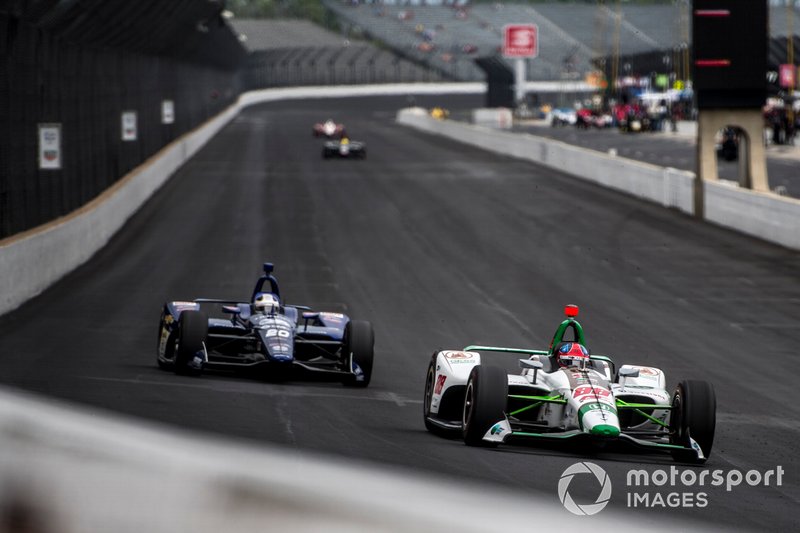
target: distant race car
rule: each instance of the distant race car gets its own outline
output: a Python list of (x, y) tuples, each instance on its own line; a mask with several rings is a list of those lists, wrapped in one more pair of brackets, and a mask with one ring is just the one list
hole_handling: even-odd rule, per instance
[(339, 141), (326, 141), (323, 147), (322, 156), (324, 159), (335, 158), (349, 158), (366, 159), (366, 144), (362, 142), (349, 140), (346, 136)]
[[(446, 350), (435, 352), (428, 368), (423, 403), (425, 425), (429, 431), (443, 435), (461, 435), (466, 444), (474, 446), (496, 446), (500, 444), (532, 440), (559, 442), (584, 441), (601, 447), (613, 442), (625, 442), (645, 449), (670, 452), (677, 461), (704, 463), (709, 456), (714, 439), (716, 404), (714, 389), (707, 381), (681, 381), (672, 395), (665, 388), (665, 375), (659, 368), (625, 364), (616, 371), (614, 363), (609, 357), (591, 354), (585, 349), (583, 329), (576, 319), (578, 308), (571, 305), (564, 308), (567, 318), (558, 327), (548, 350), (471, 346), (458, 350)], [(501, 367), (482, 365), (481, 352), (502, 352), (522, 354), (528, 357), (519, 360), (522, 374), (508, 374)], [(567, 330), (571, 330), (572, 341), (564, 340)]]
[(329, 119), (323, 123), (318, 123), (314, 124), (312, 132), (314, 137), (318, 137), (323, 136), (327, 138), (340, 138), (344, 136), (345, 128), (343, 124), (337, 123), (330, 119)]
[[(341, 313), (318, 312), (304, 306), (283, 304), (271, 263), (264, 263), (264, 273), (257, 281), (250, 301), (244, 303), (235, 300), (197, 299), (190, 301), (171, 301), (164, 304), (159, 322), (157, 361), (159, 367), (181, 374), (198, 375), (205, 369), (219, 370), (258, 369), (276, 377), (289, 377), (294, 373), (306, 371), (338, 379), (348, 386), (367, 387), (372, 374), (374, 336), (371, 324), (366, 321), (351, 320)], [(230, 318), (210, 318), (207, 310), (216, 310)]]

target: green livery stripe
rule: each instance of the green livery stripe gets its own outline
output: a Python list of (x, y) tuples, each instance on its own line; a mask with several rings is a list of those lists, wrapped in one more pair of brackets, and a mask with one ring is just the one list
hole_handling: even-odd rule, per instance
[(672, 409), (671, 405), (652, 404), (636, 403), (628, 403), (621, 399), (617, 399), (616, 402), (617, 408), (622, 409)]
[(554, 403), (565, 404), (566, 400), (561, 397), (560, 395), (556, 396), (539, 396), (517, 395), (508, 395), (509, 398), (529, 400), (533, 401), (550, 403)]
[(525, 407), (519, 409), (512, 412), (508, 413), (508, 416), (515, 416), (520, 413), (541, 405), (544, 402), (536, 402), (534, 403), (529, 405)]
[(638, 404), (625, 402), (622, 400), (616, 399), (618, 409), (634, 409), (637, 413), (660, 426), (668, 428), (670, 426), (662, 421), (642, 411), (641, 409), (670, 409), (673, 407), (654, 404)]

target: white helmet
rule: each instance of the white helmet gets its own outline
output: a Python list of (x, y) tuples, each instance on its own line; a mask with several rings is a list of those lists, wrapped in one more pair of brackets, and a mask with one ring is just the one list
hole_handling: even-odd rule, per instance
[(254, 300), (254, 310), (256, 313), (260, 312), (264, 314), (273, 314), (278, 312), (280, 308), (280, 304), (278, 299), (273, 293), (258, 293)]

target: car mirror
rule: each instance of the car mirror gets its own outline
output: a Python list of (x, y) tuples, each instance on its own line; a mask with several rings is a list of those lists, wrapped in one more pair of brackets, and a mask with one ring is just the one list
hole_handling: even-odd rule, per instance
[(528, 359), (519, 359), (519, 365), (521, 368), (528, 369), (539, 370), (543, 368), (544, 364), (540, 361)]
[(236, 315), (241, 313), (241, 309), (239, 307), (229, 306), (222, 306), (222, 311), (229, 314)]
[(317, 312), (306, 311), (302, 313), (302, 317), (306, 320), (317, 319), (321, 313)]
[(635, 378), (639, 376), (639, 369), (631, 367), (622, 367), (619, 371), (619, 376), (622, 377), (629, 378), (627, 377)]
[(534, 373), (532, 381), (533, 384), (536, 384), (538, 379), (538, 371), (543, 368), (543, 364), (540, 360), (524, 359), (520, 359), (519, 362), (520, 367), (524, 369), (533, 369)]

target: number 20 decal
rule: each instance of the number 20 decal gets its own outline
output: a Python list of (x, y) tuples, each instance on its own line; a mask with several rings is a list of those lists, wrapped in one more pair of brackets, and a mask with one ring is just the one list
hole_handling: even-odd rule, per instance
[(273, 337), (290, 338), (290, 333), (286, 330), (282, 330), (271, 328), (266, 331), (265, 336), (268, 337)]

